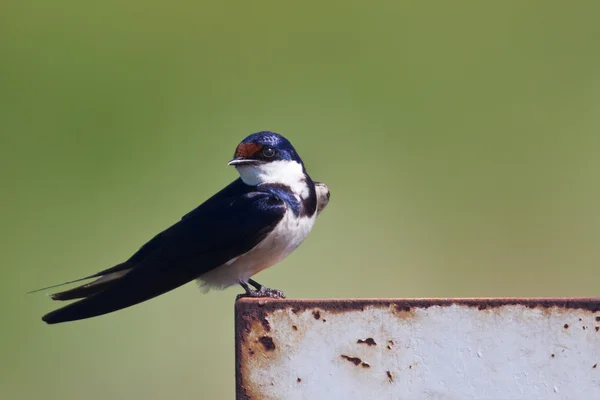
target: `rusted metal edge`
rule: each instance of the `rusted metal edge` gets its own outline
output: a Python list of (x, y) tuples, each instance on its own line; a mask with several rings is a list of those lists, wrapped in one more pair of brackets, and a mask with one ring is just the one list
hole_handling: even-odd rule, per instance
[[(266, 317), (270, 312), (280, 309), (290, 309), (295, 313), (307, 310), (321, 310), (332, 313), (359, 310), (363, 310), (367, 307), (393, 307), (399, 312), (410, 312), (413, 308), (446, 307), (456, 305), (474, 307), (481, 310), (513, 305), (519, 305), (531, 308), (552, 308), (579, 309), (594, 313), (600, 313), (600, 297), (583, 297), (579, 298), (559, 297), (520, 298), (515, 297), (511, 298), (416, 298), (394, 299), (369, 298), (361, 299), (284, 299), (242, 298), (235, 303), (235, 345), (236, 367), (236, 399), (248, 399), (242, 380), (242, 343), (246, 335), (250, 331), (252, 322), (260, 322), (267, 333), (271, 328)], [(600, 314), (596, 318), (600, 321)]]
[(386, 306), (393, 305), (401, 307), (409, 307), (426, 308), (434, 306), (442, 306), (463, 305), (482, 309), (500, 307), (510, 305), (521, 305), (533, 308), (540, 307), (544, 308), (555, 307), (574, 309), (583, 309), (592, 312), (600, 311), (600, 297), (583, 297), (579, 298), (567, 297), (508, 297), (504, 298), (412, 298), (390, 299), (373, 298), (357, 299), (275, 299), (253, 298), (242, 298), (235, 303), (236, 314), (258, 307), (267, 311), (285, 308), (292, 308), (301, 311), (312, 308), (320, 308), (327, 311), (359, 310), (369, 306)]

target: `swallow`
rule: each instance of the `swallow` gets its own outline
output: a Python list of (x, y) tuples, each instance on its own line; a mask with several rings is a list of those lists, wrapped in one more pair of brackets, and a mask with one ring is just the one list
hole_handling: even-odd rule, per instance
[(236, 168), (239, 177), (227, 186), (146, 243), (127, 260), (115, 266), (80, 279), (36, 290), (40, 291), (68, 284), (94, 279), (89, 283), (50, 295), (53, 300), (79, 300), (42, 316), (42, 320), (49, 324), (53, 324), (95, 317), (132, 306), (166, 293), (196, 279), (205, 291), (224, 288), (239, 284), (246, 292), (239, 296), (285, 298), (282, 291), (265, 287), (250, 277), (283, 260), (301, 244), (313, 228), (316, 218), (329, 203), (330, 193), (328, 186), (320, 182), (314, 182), (308, 174), (302, 160), (290, 142), (283, 136), (274, 132), (262, 131), (248, 136), (237, 146), (233, 159), (227, 164)]

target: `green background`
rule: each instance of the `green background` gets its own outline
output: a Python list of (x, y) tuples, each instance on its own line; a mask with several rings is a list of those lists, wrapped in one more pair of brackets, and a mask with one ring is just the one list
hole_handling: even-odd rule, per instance
[(333, 197), (306, 242), (285, 262), (258, 275), (257, 280), (295, 297), (561, 296), (597, 296), (600, 228), (600, 31), (598, 2), (534, 1), (411, 2), (391, 1), (259, 1), (211, 2), (157, 1), (101, 2), (4, 0), (0, 8), (0, 333), (0, 399), (232, 399), (234, 394), (233, 303), (239, 287), (203, 295), (193, 282), (160, 298), (114, 314), (71, 324), (45, 326), (39, 317), (57, 306), (42, 293), (26, 295), (29, 290), (90, 274), (127, 258), (139, 246), (236, 177), (235, 169), (226, 166), (238, 142), (252, 132), (268, 129), (287, 135), (303, 158), (312, 177), (329, 184)]

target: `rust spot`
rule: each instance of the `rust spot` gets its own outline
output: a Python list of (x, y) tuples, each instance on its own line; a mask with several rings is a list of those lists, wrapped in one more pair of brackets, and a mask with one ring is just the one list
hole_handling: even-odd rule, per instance
[(364, 362), (361, 363), (363, 364), (361, 364), (363, 368), (370, 368), (370, 365), (368, 363)]
[(596, 321), (600, 322), (600, 316), (596, 316), (595, 319)]
[(326, 319), (321, 320), (325, 323), (326, 321)]
[(487, 305), (483, 304), (482, 304), (478, 306), (478, 310), (483, 310), (487, 309)]
[(297, 380), (298, 383), (302, 382), (301, 378), (298, 377)]
[(551, 357), (554, 358), (555, 358), (555, 354), (551, 354)]
[(568, 329), (569, 327), (569, 325), (568, 324), (564, 324), (563, 328), (564, 326), (564, 329)]
[(411, 318), (415, 316), (415, 311), (410, 306), (395, 304), (393, 308), (392, 309), (394, 313), (394, 314), (400, 318), (406, 319)]
[(243, 144), (239, 144), (237, 148), (235, 153), (235, 157), (243, 157), (247, 158), (250, 157), (262, 149), (263, 145), (262, 144), (250, 143), (241, 143)]
[(360, 358), (356, 357), (352, 357), (345, 355), (341, 355), (341, 358), (343, 358), (351, 362), (355, 365), (358, 366), (362, 361)]
[(412, 369), (412, 365), (409, 365), (409, 369)]
[[(248, 333), (252, 330), (252, 323), (256, 321), (260, 323), (263, 327), (266, 332), (270, 332), (271, 328), (268, 320), (267, 319), (267, 314), (264, 310), (260, 309), (253, 308), (250, 312), (248, 312), (241, 316), (241, 321), (239, 321), (244, 328), (245, 332)], [(240, 334), (240, 332), (237, 333)]]
[(578, 319), (581, 323), (582, 319), (582, 318), (578, 318)]
[(270, 332), (271, 330), (270, 324), (266, 318), (262, 318), (260, 321), (262, 325), (266, 332)]
[(594, 364), (592, 368), (595, 368), (593, 369), (597, 368), (597, 364), (598, 363)]
[(373, 338), (369, 338), (371, 337), (368, 338), (364, 340), (360, 339), (356, 342), (359, 344), (366, 344), (369, 346), (375, 346), (377, 345)]
[(263, 336), (258, 339), (258, 340), (263, 346), (266, 351), (271, 351), (275, 350), (276, 347), (274, 343), (272, 338), (269, 336)]
[(596, 326), (595, 328), (596, 332), (600, 331), (600, 326)]
[(292, 313), (297, 314), (299, 311), (299, 309), (297, 308), (292, 308), (291, 311)]
[(392, 383), (394, 380), (392, 372), (388, 370), (387, 372), (386, 370), (386, 374), (390, 383)]
[(251, 349), (249, 349), (249, 355), (252, 356), (256, 353)]
[(298, 330), (297, 326), (296, 325), (292, 325), (292, 329), (296, 331)]
[(313, 311), (313, 317), (317, 320), (319, 320), (321, 318), (320, 313), (318, 310), (314, 310), (316, 311)]

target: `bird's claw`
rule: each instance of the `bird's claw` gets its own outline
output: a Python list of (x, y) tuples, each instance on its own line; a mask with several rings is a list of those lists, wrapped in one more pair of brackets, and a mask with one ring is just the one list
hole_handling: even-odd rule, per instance
[(264, 286), (262, 286), (257, 290), (250, 289), (246, 290), (246, 293), (237, 295), (236, 300), (244, 297), (261, 298), (286, 299), (282, 290), (268, 288)]
[(285, 295), (284, 295), (283, 291), (277, 289), (273, 289), (262, 286), (259, 291), (257, 291), (259, 295), (258, 297), (268, 297), (278, 299), (285, 299)]

